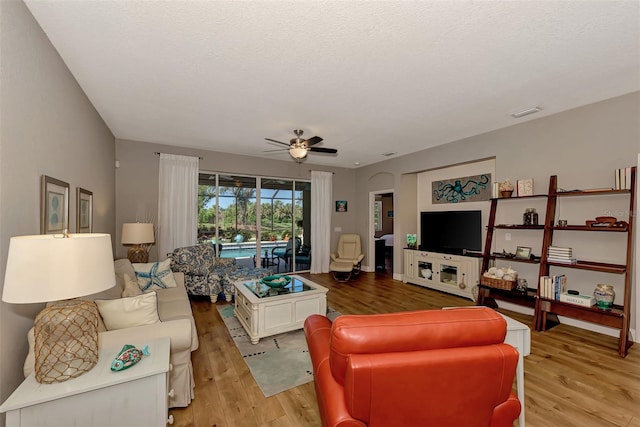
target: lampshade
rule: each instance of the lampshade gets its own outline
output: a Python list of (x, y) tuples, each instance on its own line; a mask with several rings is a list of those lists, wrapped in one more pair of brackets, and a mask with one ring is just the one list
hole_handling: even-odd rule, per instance
[(93, 294), (115, 286), (115, 277), (111, 239), (110, 234), (82, 233), (80, 234), (70, 234), (68, 238), (64, 238), (60, 235), (47, 235), (17, 236), (10, 239), (2, 299), (9, 303), (31, 303), (55, 301)]
[(93, 368), (98, 360), (98, 311), (95, 302), (71, 299), (107, 290), (115, 285), (115, 275), (111, 239), (109, 234), (68, 234), (61, 235), (41, 235), (12, 237), (10, 241), (2, 298), (4, 302), (19, 303), (52, 302), (37, 315), (34, 322), (35, 379), (41, 383), (63, 382), (81, 375)]
[(154, 243), (155, 240), (153, 224), (151, 223), (124, 223), (122, 227), (121, 240), (121, 244), (143, 244)]

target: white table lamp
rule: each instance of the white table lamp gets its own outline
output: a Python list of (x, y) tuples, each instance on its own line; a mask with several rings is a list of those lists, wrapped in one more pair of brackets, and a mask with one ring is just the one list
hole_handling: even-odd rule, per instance
[(124, 223), (122, 227), (121, 238), (121, 243), (124, 245), (135, 245), (128, 250), (127, 258), (133, 263), (144, 263), (148, 262), (148, 252), (142, 245), (147, 244), (151, 244), (155, 242), (154, 228), (152, 223)]
[(62, 235), (40, 235), (11, 237), (9, 247), (2, 298), (6, 303), (37, 303), (58, 301), (41, 310), (35, 320), (35, 378), (40, 383), (61, 382), (79, 376), (88, 371), (98, 362), (98, 311), (94, 301), (70, 300), (102, 291), (115, 286), (115, 275), (110, 234), (67, 234)]

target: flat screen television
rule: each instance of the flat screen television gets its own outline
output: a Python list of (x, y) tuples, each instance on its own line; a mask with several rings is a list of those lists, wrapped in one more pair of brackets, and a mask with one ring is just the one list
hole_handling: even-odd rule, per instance
[(427, 211), (421, 212), (421, 234), (420, 232), (421, 239), (419, 247), (420, 250), (443, 253), (461, 255), (468, 251), (482, 251), (482, 235), (481, 210), (459, 211)]

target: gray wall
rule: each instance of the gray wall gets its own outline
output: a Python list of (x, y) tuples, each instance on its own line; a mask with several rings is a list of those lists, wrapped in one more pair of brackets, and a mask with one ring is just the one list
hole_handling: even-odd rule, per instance
[[(579, 188), (595, 188), (613, 186), (613, 171), (618, 168), (635, 165), (640, 148), (640, 127), (637, 120), (640, 115), (640, 91), (629, 94), (457, 141), (444, 145), (357, 169), (356, 174), (356, 201), (358, 221), (356, 231), (363, 236), (365, 248), (369, 249), (369, 240), (367, 210), (362, 210), (368, 204), (369, 192), (393, 188), (396, 194), (395, 213), (396, 242), (403, 242), (402, 236), (417, 231), (416, 173), (455, 164), (496, 157), (496, 178), (499, 182), (509, 177), (512, 182), (521, 178), (533, 178), (536, 185), (536, 193), (546, 193), (550, 175), (558, 175), (559, 186), (566, 189)], [(402, 245), (397, 245), (394, 254), (394, 277), (400, 279), (402, 272)], [(635, 321), (636, 310), (632, 310), (632, 325)], [(602, 254), (609, 250), (602, 247)]]
[[(116, 253), (118, 257), (126, 257), (127, 248), (119, 244), (122, 223), (151, 218), (157, 223), (158, 199), (158, 181), (159, 157), (156, 152), (201, 157), (199, 167), (201, 171), (218, 172), (234, 174), (310, 180), (310, 170), (334, 171), (333, 188), (333, 200), (348, 200), (348, 213), (333, 213), (331, 226), (342, 228), (342, 232), (354, 232), (356, 227), (356, 213), (353, 207), (356, 197), (354, 179), (356, 170), (313, 165), (305, 163), (299, 164), (292, 161), (282, 161), (203, 150), (183, 148), (139, 141), (116, 140), (116, 157), (120, 164), (116, 174), (117, 207), (116, 212), (116, 229), (117, 234)], [(150, 251), (150, 260), (165, 259), (157, 251), (155, 244)], [(332, 231), (332, 248), (336, 245), (339, 232)]]
[[(79, 186), (94, 192), (94, 231), (114, 234), (115, 204), (114, 138), (22, 1), (0, 1), (0, 123), (0, 287), (3, 283), (9, 240), (11, 236), (40, 234), (40, 177), (45, 174), (70, 183), (70, 229), (75, 232), (76, 204), (75, 190)], [(0, 400), (4, 401), (23, 379), (22, 366), (28, 349), (26, 335), (38, 311), (43, 307), (39, 304), (20, 305), (0, 303)]]
[[(94, 231), (115, 234), (114, 245), (118, 258), (126, 256), (126, 249), (120, 244), (120, 224), (142, 218), (157, 218), (158, 158), (154, 152), (202, 156), (201, 169), (207, 171), (304, 179), (310, 179), (309, 168), (334, 171), (333, 200), (348, 200), (349, 212), (332, 214), (332, 226), (341, 228), (343, 232), (357, 232), (363, 237), (366, 252), (369, 244), (369, 192), (392, 189), (394, 193), (394, 231), (400, 243), (404, 234), (416, 232), (417, 193), (416, 172), (464, 162), (496, 157), (496, 179), (531, 177), (538, 183), (548, 182), (549, 175), (557, 174), (564, 188), (602, 187), (610, 183), (613, 169), (635, 164), (640, 147), (640, 130), (638, 125), (640, 93), (634, 93), (476, 136), (355, 170), (323, 167), (220, 153), (213, 151), (184, 149), (145, 142), (116, 141), (115, 150), (113, 137), (21, 0), (2, 0), (0, 4), (0, 205), (0, 282), (3, 276), (10, 236), (39, 233), (39, 212), (40, 176), (44, 174), (69, 182), (71, 187), (70, 208), (71, 230), (75, 228), (75, 189), (80, 186), (94, 192)], [(22, 380), (21, 369), (27, 350), (26, 334), (40, 305), (15, 305), (0, 303), (0, 400), (4, 400)], [(403, 271), (401, 245), (394, 252), (394, 274), (398, 279)], [(332, 231), (332, 247), (336, 244), (338, 232)], [(114, 172), (114, 161), (117, 157), (121, 167)]]

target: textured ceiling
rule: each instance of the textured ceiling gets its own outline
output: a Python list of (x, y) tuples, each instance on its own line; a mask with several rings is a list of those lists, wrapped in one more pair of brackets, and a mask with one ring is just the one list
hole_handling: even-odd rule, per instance
[[(116, 138), (152, 142), (287, 160), (288, 152), (263, 153), (276, 147), (265, 142), (264, 137), (287, 141), (293, 137), (292, 129), (303, 129), (306, 137), (318, 135), (325, 139), (321, 146), (339, 149), (337, 155), (310, 154), (307, 163), (352, 167), (386, 160), (382, 153), (397, 152), (398, 156), (630, 92), (640, 90), (640, 3), (636, 1), (501, 1), (487, 2), (443, 1), (404, 2), (145, 1), (26, 1), (28, 6)], [(509, 113), (537, 105), (544, 110), (522, 119), (513, 119)]]

